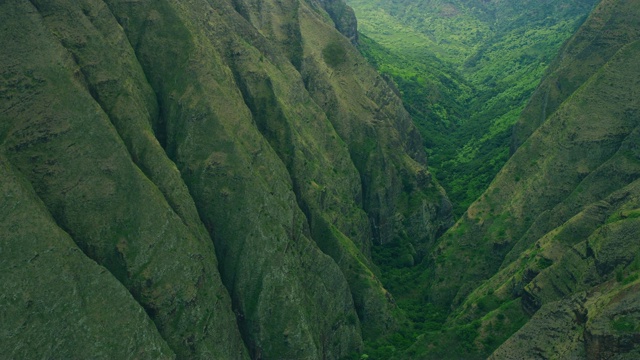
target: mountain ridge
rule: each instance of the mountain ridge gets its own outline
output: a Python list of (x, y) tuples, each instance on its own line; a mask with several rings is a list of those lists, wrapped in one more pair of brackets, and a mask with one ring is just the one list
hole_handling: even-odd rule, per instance
[[(453, 304), (448, 322), (461, 326), (475, 320), (478, 327), (471, 353), (498, 344), (489, 341), (497, 324), (533, 317), (518, 331), (495, 351), (493, 358), (525, 357), (534, 354), (545, 357), (556, 356), (563, 347), (571, 357), (603, 358), (637, 350), (637, 343), (613, 325), (623, 313), (631, 314), (628, 321), (637, 316), (633, 306), (637, 276), (637, 243), (627, 237), (636, 234), (635, 219), (623, 214), (635, 208), (638, 173), (636, 146), (638, 119), (635, 114), (638, 103), (635, 95), (637, 70), (633, 62), (638, 56), (638, 38), (623, 36), (606, 45), (618, 50), (568, 95), (555, 92), (553, 101), (559, 104), (516, 151), (484, 194), (468, 209), (463, 218), (442, 237), (423, 277), (431, 299), (438, 303)], [(637, 28), (637, 5), (633, 2), (602, 1), (579, 31), (563, 48), (568, 52), (586, 38), (592, 39), (630, 27)], [(624, 20), (616, 24), (620, 28), (594, 26), (602, 15)], [(540, 89), (552, 84), (562, 61), (557, 61), (541, 84)], [(564, 67), (571, 69), (571, 61), (580, 63), (584, 59), (560, 52), (558, 59), (569, 62)], [(572, 327), (569, 337), (551, 340), (551, 332)], [(514, 313), (507, 308), (514, 301), (521, 302), (521, 309)], [(616, 345), (618, 341), (631, 341), (625, 351)], [(539, 99), (533, 97), (529, 106), (539, 106)], [(524, 112), (520, 121), (527, 122), (529, 113)], [(616, 17), (618, 12), (629, 16)]]
[[(453, 205), (428, 168), (428, 147), (401, 98), (407, 86), (377, 72), (358, 51), (382, 51), (370, 38), (358, 35), (354, 12), (340, 0), (205, 0), (138, 2), (122, 0), (7, 0), (0, 7), (0, 157), (0, 231), (1, 305), (0, 347), (11, 357), (188, 358), (253, 359), (385, 359), (565, 357), (595, 359), (631, 359), (639, 355), (640, 233), (640, 105), (639, 101), (640, 7), (637, 0), (602, 0), (556, 56), (514, 127), (511, 157), (484, 191), (454, 224)], [(447, 105), (448, 97), (467, 90), (465, 82), (440, 64), (433, 72), (453, 88), (429, 99)], [(455, 8), (444, 6), (443, 14), (453, 17)]]
[[(81, 261), (94, 262), (115, 290), (111, 295), (93, 286), (94, 293), (127, 305), (122, 312), (68, 307), (56, 313), (46, 311), (54, 303), (32, 287), (25, 288), (41, 306), (34, 309), (27, 300), (15, 304), (11, 313), (3, 312), (8, 328), (30, 313), (46, 319), (126, 316), (147, 319), (135, 325), (147, 335), (136, 344), (149, 352), (105, 347), (98, 357), (123, 357), (308, 358), (341, 358), (360, 351), (363, 340), (388, 334), (402, 319), (390, 295), (380, 283), (369, 253), (372, 241), (385, 241), (410, 231), (416, 244), (433, 240), (451, 221), (443, 189), (431, 181), (420, 139), (400, 101), (352, 47), (355, 19), (342, 2), (164, 1), (145, 3), (114, 0), (52, 1), (11, 0), (2, 4), (2, 67), (0, 108), (3, 157), (18, 175), (3, 178), (3, 186), (14, 187), (17, 180), (30, 184), (58, 229), (73, 239)], [(72, 328), (42, 337), (40, 346), (31, 350), (32, 332), (3, 332), (0, 342), (13, 355), (61, 356), (73, 351)], [(74, 303), (70, 295), (49, 276), (39, 283), (64, 302)], [(106, 336), (110, 328), (91, 320), (86, 326), (94, 337)], [(2, 243), (20, 248), (20, 233), (3, 232)], [(79, 261), (55, 255), (50, 264), (63, 267)], [(24, 284), (19, 272), (10, 272), (6, 283)], [(20, 264), (18, 252), (3, 256), (3, 263)], [(51, 228), (41, 216), (32, 226)], [(0, 207), (16, 209), (6, 195)], [(424, 226), (407, 228), (409, 220), (419, 220)]]
[(592, 0), (580, 1), (567, 0), (558, 2), (520, 1), (516, 3), (501, 1), (443, 1), (437, 0), (403, 1), (349, 0), (360, 18), (361, 31), (364, 35), (361, 48), (364, 55), (375, 63), (379, 70), (397, 83), (406, 105), (422, 134), (431, 159), (430, 165), (436, 177), (446, 189), (453, 201), (456, 216), (461, 216), (466, 209), (486, 188), (510, 156), (511, 129), (563, 42), (576, 31), (596, 2)]

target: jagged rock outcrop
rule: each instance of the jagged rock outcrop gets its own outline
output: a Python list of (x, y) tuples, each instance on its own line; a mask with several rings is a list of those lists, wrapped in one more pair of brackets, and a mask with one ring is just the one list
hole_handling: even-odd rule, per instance
[(490, 359), (512, 359), (525, 357), (547, 359), (632, 359), (637, 357), (640, 352), (640, 321), (638, 317), (640, 313), (640, 294), (638, 280), (628, 284), (618, 284), (614, 281), (610, 281), (587, 292), (582, 292), (566, 299), (548, 303), (539, 310), (526, 325), (513, 335), (492, 354)]
[[(114, 303), (101, 310), (94, 306), (48, 311), (58, 304), (39, 292), (37, 312), (44, 317), (39, 347), (16, 346), (16, 355), (62, 357), (73, 352), (75, 329), (62, 328), (55, 339), (45, 322), (94, 316), (112, 319), (103, 329), (99, 319), (86, 325), (97, 344), (127, 343), (128, 349), (106, 349), (104, 357), (120, 357), (118, 350), (140, 357), (292, 359), (341, 358), (362, 348), (362, 339), (384, 335), (396, 326), (393, 297), (383, 288), (369, 254), (372, 242), (409, 234), (420, 242), (432, 242), (451, 222), (450, 207), (442, 189), (430, 179), (422, 142), (399, 99), (350, 44), (356, 40), (354, 13), (340, 1), (175, 1), (133, 2), (120, 0), (44, 1), (10, 0), (0, 5), (2, 42), (0, 88), (0, 156), (12, 175), (3, 177), (3, 184), (23, 189), (42, 215), (21, 226), (21, 218), (6, 220), (11, 229), (24, 226), (56, 232), (75, 252), (72, 258), (50, 254), (52, 266), (85, 266), (69, 285), (87, 293), (88, 305), (105, 296)], [(4, 324), (0, 343), (29, 344), (35, 333), (8, 330), (16, 321)], [(5, 196), (9, 216), (27, 210)], [(1, 240), (20, 254), (19, 237), (7, 236)], [(68, 291), (48, 277), (41, 281), (55, 293)], [(30, 302), (15, 305), (16, 314), (31, 314)], [(7, 279), (24, 281), (19, 273), (10, 272)], [(117, 338), (110, 335), (115, 326), (123, 327)], [(27, 318), (23, 328), (39, 325)], [(82, 343), (78, 349), (92, 350), (92, 344)]]

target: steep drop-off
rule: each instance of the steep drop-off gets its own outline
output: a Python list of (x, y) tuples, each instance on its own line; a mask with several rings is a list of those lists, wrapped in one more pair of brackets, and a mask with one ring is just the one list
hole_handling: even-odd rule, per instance
[(350, 8), (336, 0), (129, 1), (125, 0), (9, 0), (0, 3), (0, 301), (0, 349), (11, 358), (133, 358), (318, 359), (365, 358), (375, 359), (484, 358), (500, 359), (543, 358), (632, 359), (640, 355), (640, 95), (640, 4), (638, 0), (602, 0), (576, 34), (564, 45), (513, 130), (512, 157), (484, 193), (452, 228), (451, 203), (428, 173), (424, 143), (394, 89), (358, 54), (356, 21)]
[(340, 1), (171, 1), (135, 2), (118, 0), (46, 1), (11, 0), (0, 3), (0, 146), (3, 226), (0, 239), (3, 279), (1, 345), (16, 357), (67, 357), (71, 354), (111, 358), (138, 357), (293, 359), (339, 358), (360, 351), (363, 340), (390, 333), (402, 319), (390, 294), (381, 285), (369, 251), (373, 242), (384, 243), (402, 236), (419, 248), (431, 242), (451, 224), (450, 205), (442, 189), (431, 181), (421, 139), (397, 96), (352, 46), (357, 40), (354, 13)]
[(511, 155), (509, 149), (512, 126), (564, 42), (573, 35), (597, 2), (596, 0), (519, 0), (513, 1), (491, 0), (347, 0), (355, 9), (360, 24), (362, 52), (375, 63), (378, 69), (396, 83), (407, 108), (412, 115), (425, 140), (430, 156), (430, 166), (453, 202), (456, 215), (461, 216), (470, 204), (482, 194)]
[[(635, 1), (603, 0), (574, 37), (564, 47), (521, 118), (515, 137), (532, 134), (515, 142), (521, 144), (487, 190), (439, 241), (431, 257), (423, 263), (422, 283), (426, 298), (433, 303), (451, 308), (446, 327), (457, 342), (466, 345), (452, 351), (438, 344), (443, 338), (433, 334), (418, 341), (411, 350), (427, 358), (447, 356), (485, 357), (499, 346), (491, 358), (633, 358), (640, 347), (640, 310), (637, 299), (640, 256), (638, 211), (640, 168), (639, 138), (640, 112), (640, 69), (637, 65), (640, 58), (640, 3)], [(544, 108), (540, 109), (540, 94), (545, 94)]]

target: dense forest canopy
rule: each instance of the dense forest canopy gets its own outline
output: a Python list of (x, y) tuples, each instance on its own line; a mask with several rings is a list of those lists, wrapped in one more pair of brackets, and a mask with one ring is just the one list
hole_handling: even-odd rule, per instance
[(428, 0), (416, 1), (350, 0), (349, 4), (354, 7), (359, 22), (361, 50), (364, 56), (397, 85), (407, 109), (413, 117), (424, 138), (430, 157), (430, 167), (453, 201), (456, 215), (460, 216), (466, 209), (486, 188), (510, 156), (511, 128), (561, 46), (577, 29), (592, 9), (596, 0), (530, 1), (449, 1)]

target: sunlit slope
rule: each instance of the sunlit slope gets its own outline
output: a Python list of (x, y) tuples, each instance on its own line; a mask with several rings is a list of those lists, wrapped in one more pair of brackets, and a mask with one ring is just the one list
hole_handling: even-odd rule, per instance
[(359, 21), (360, 31), (377, 45), (370, 45), (363, 36), (363, 53), (396, 82), (406, 103), (425, 139), (437, 177), (450, 194), (458, 216), (482, 193), (510, 155), (509, 149), (511, 128), (563, 42), (572, 35), (592, 8), (595, 0), (575, 1), (438, 1), (434, 0), (416, 1), (353, 0), (349, 3), (355, 8)]
[[(533, 315), (525, 327), (504, 343), (494, 355), (496, 359), (526, 357), (538, 353), (546, 358), (561, 353), (569, 357), (585, 358), (589, 354), (599, 354), (596, 358), (637, 351), (638, 309), (636, 305), (638, 271), (640, 267), (640, 244), (637, 240), (640, 230), (637, 214), (640, 196), (640, 155), (638, 151), (640, 118), (639, 77), (640, 42), (634, 36), (616, 37), (605, 50), (615, 47), (614, 53), (601, 62), (570, 95), (549, 100), (560, 104), (517, 150), (486, 191), (468, 210), (455, 226), (444, 235), (431, 258), (422, 264), (426, 269), (422, 277), (431, 302), (451, 307), (452, 311), (447, 321), (449, 328), (466, 330), (463, 341), (470, 345), (463, 353), (487, 355), (504, 340), (509, 324), (517, 323)], [(638, 1), (603, 1), (577, 33), (594, 40), (629, 27), (637, 30)], [(413, 351), (419, 352), (433, 346), (439, 338), (429, 336), (414, 345)], [(603, 17), (616, 20), (611, 27), (596, 26)], [(557, 63), (571, 58), (571, 54), (560, 52)], [(566, 334), (563, 329), (569, 329), (566, 336), (552, 336), (553, 332)], [(572, 49), (575, 43), (570, 43), (564, 49)], [(573, 59), (579, 67), (582, 58)]]

